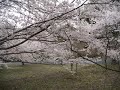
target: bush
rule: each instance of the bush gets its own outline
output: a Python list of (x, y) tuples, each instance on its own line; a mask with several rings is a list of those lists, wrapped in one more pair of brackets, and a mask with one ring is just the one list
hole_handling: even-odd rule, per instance
[(7, 64), (1, 64), (1, 68), (4, 69), (8, 69), (8, 68)]

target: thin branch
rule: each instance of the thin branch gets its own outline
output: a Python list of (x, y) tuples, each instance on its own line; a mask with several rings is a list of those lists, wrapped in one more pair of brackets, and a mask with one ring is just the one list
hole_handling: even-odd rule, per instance
[(67, 34), (66, 32), (66, 34), (67, 36), (71, 46), (70, 45), (70, 50), (78, 55), (84, 59), (84, 60), (94, 63), (94, 64), (99, 66), (105, 69), (112, 71), (119, 72), (120, 74), (120, 71), (118, 70), (112, 69), (105, 66), (103, 66), (100, 64), (98, 64), (98, 63), (91, 60), (87, 58), (82, 56), (78, 51), (73, 50), (72, 46), (73, 48), (72, 43), (70, 38)]
[[(31, 38), (27, 40), (32, 41), (38, 41), (42, 42), (40, 41), (45, 42), (57, 42), (59, 41), (53, 40), (49, 40), (45, 39), (47, 40), (43, 39), (31, 39)], [(26, 37), (23, 37), (19, 38), (15, 38), (9, 39), (9, 41), (12, 40), (18, 40), (21, 39), (19, 40), (25, 39), (23, 40), (28, 39)]]
[(72, 49), (71, 51), (75, 52), (76, 53), (81, 57), (84, 59), (93, 63), (96, 65), (97, 65), (103, 68), (111, 71), (120, 72), (119, 70), (112, 69), (107, 67), (106, 69), (106, 67), (99, 64), (98, 63), (91, 60), (82, 56), (80, 53)]
[(49, 27), (52, 26), (50, 24), (45, 28), (44, 28), (41, 30), (31, 35), (26, 39), (19, 43), (5, 48), (0, 48), (0, 50), (5, 50), (13, 48), (22, 44), (29, 40), (31, 38), (40, 33), (44, 31)]
[(76, 1), (74, 0), (70, 3), (74, 3)]
[(18, 54), (31, 53), (35, 53), (37, 51), (20, 51), (22, 52), (18, 52), (8, 53), (0, 54), (0, 56), (5, 56), (9, 55)]
[[(13, 34), (15, 34), (25, 30), (35, 25), (42, 24), (43, 24), (50, 21), (54, 20), (58, 20), (57, 19), (62, 17), (63, 16), (76, 10), (84, 5), (87, 1), (88, 0), (85, 1), (79, 6), (67, 12), (63, 13), (62, 14), (47, 20), (41, 21), (30, 25), (15, 32)], [(11, 34), (1, 39), (0, 40), (0, 41), (4, 41), (8, 39), (6, 38), (8, 38), (13, 35)]]

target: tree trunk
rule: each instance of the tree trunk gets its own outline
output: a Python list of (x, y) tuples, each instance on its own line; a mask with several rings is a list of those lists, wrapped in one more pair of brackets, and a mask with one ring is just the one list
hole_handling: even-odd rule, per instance
[(22, 65), (24, 65), (24, 62), (22, 62)]
[(73, 63), (71, 63), (71, 71), (73, 71)]
[(77, 74), (78, 67), (78, 63), (76, 61), (76, 72)]

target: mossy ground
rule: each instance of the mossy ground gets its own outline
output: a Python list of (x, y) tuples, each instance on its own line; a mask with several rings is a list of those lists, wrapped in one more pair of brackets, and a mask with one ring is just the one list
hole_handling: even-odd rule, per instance
[(65, 66), (59, 65), (48, 65), (36, 64), (32, 64), (34, 65), (16, 66), (12, 69), (0, 70), (0, 90), (120, 90), (120, 77), (119, 73), (114, 72), (110, 71), (106, 71), (98, 66), (92, 65), (82, 67), (80, 66), (79, 65), (77, 74), (72, 74), (68, 71), (70, 70), (65, 69), (65, 67), (69, 67), (69, 65)]

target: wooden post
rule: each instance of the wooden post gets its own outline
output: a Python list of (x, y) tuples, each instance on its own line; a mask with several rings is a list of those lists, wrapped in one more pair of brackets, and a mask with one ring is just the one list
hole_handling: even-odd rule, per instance
[(24, 62), (22, 62), (22, 65), (24, 65)]
[(73, 61), (71, 61), (71, 71), (73, 71)]
[(77, 74), (78, 67), (78, 63), (76, 61), (76, 72)]
[(120, 71), (120, 61), (118, 59), (118, 68)]

